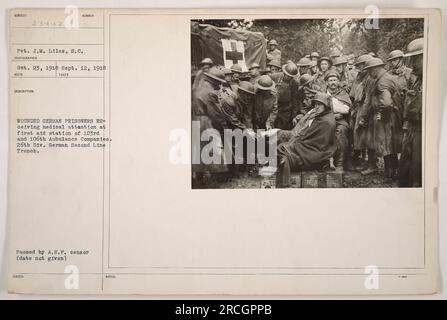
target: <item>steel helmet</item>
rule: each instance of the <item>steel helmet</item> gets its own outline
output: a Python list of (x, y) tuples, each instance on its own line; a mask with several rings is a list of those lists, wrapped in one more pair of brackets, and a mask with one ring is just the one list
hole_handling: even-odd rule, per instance
[(208, 58), (204, 58), (200, 63), (200, 66), (206, 65), (210, 65), (210, 66), (214, 65), (214, 61), (213, 63), (212, 59)]
[(336, 49), (335, 49), (331, 51), (330, 56), (331, 57), (339, 57), (341, 54), (340, 50)]
[(355, 65), (362, 63), (364, 63), (372, 58), (369, 54), (366, 54), (359, 56), (354, 64)]
[(248, 71), (249, 70), (256, 68), (260, 68), (260, 65), (258, 63), (254, 63), (249, 67)]
[(305, 58), (302, 58), (298, 61), (297, 66), (302, 67), (306, 66), (310, 66), (311, 64), (311, 60), (309, 58), (303, 57)]
[(424, 44), (424, 40), (423, 38), (419, 38), (410, 42), (407, 47), (407, 52), (405, 55), (405, 57), (414, 56), (414, 55), (423, 54)]
[(230, 68), (230, 70), (234, 73), (238, 73), (238, 74), (242, 73), (242, 67), (238, 64), (233, 64)]
[(320, 58), (319, 57), (318, 64), (319, 66), (321, 62), (322, 61), (327, 61), (331, 67), (332, 65), (332, 60), (328, 57), (324, 56)]
[(330, 96), (328, 94), (321, 92), (317, 92), (314, 97), (314, 98), (311, 99), (312, 102), (319, 102), (323, 104), (327, 107), (329, 107), (329, 100)]
[(314, 77), (308, 74), (304, 74), (300, 76), (299, 80), (299, 84), (302, 88), (303, 87), (311, 83), (314, 79)]
[(333, 62), (333, 64), (334, 66), (343, 64), (347, 64), (348, 61), (347, 61), (346, 57), (342, 56), (340, 57), (336, 57)]
[(365, 65), (364, 69), (369, 69), (377, 67), (384, 66), (385, 64), (380, 58), (376, 58), (374, 57), (369, 60), (365, 62)]
[(395, 59), (404, 57), (404, 53), (400, 50), (394, 50), (390, 52), (388, 56), (387, 61), (389, 61)]
[(296, 65), (293, 63), (288, 63), (284, 65), (283, 65), (282, 69), (285, 74), (291, 77), (295, 77), (298, 73), (298, 69)]
[(231, 75), (234, 73), (228, 68), (223, 68), (222, 71), (223, 71), (225, 75)]
[(261, 90), (270, 90), (274, 88), (275, 86), (275, 84), (273, 80), (267, 75), (262, 75), (257, 81), (257, 88)]
[(210, 78), (214, 80), (218, 81), (222, 83), (226, 83), (224, 71), (215, 67), (212, 67), (208, 72), (204, 72), (205, 75)]
[(277, 41), (272, 39), (271, 41), (270, 39), (269, 45), (278, 45)]
[(241, 81), (238, 86), (238, 90), (241, 90), (250, 94), (254, 95), (255, 93), (254, 85), (251, 83), (247, 81)]
[(279, 60), (273, 60), (269, 62), (268, 65), (270, 66), (274, 66), (280, 68), (281, 68), (281, 65)]

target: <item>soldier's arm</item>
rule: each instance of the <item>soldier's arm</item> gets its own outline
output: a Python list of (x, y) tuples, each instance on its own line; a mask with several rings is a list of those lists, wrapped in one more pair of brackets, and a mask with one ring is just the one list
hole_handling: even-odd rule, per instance
[(211, 94), (208, 96), (207, 103), (207, 112), (213, 123), (213, 124), (217, 126), (217, 129), (225, 129), (227, 126), (225, 115), (221, 112), (221, 109), (218, 98), (216, 94)]
[(381, 109), (387, 109), (393, 106), (393, 101), (391, 91), (385, 88), (382, 88), (382, 89), (378, 91), (378, 107)]
[(291, 102), (290, 100), (292, 111), (292, 118), (295, 118), (299, 113), (300, 115), (301, 110), (300, 95), (299, 96), (298, 83), (297, 84), (296, 80), (292, 79), (290, 88), (291, 90)]
[(230, 102), (226, 100), (222, 100), (222, 112), (226, 119), (228, 123), (235, 127), (243, 130), (247, 128), (245, 124), (240, 121), (237, 116), (234, 112), (234, 109)]
[(244, 110), (244, 118), (245, 126), (248, 128), (253, 128), (253, 121), (255, 116), (254, 103), (255, 102), (253, 102), (248, 105), (246, 110)]
[(276, 119), (278, 111), (277, 96), (276, 92), (274, 95), (275, 96), (273, 104), (272, 110), (266, 122), (266, 127), (268, 126), (272, 128), (274, 128), (274, 123)]

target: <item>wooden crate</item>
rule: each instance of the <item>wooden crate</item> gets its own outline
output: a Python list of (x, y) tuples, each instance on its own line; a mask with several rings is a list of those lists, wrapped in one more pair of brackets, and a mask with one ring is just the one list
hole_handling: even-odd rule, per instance
[(274, 176), (266, 176), (262, 177), (261, 182), (261, 188), (265, 188), (268, 189), (272, 188), (276, 188), (276, 175), (272, 175)]
[(292, 172), (291, 175), (291, 183), (290, 188), (301, 188), (302, 186), (302, 173), (300, 172)]
[(319, 188), (324, 187), (325, 183), (325, 177), (324, 173), (322, 173), (314, 171), (306, 171), (301, 173), (301, 177), (302, 181), (301, 186), (302, 184), (302, 188)]
[[(291, 183), (290, 188), (343, 188), (343, 174), (335, 172), (303, 171), (305, 172), (291, 172)], [(260, 188), (276, 188), (276, 174), (269, 173), (267, 176), (265, 172), (261, 177)]]
[(341, 173), (332, 172), (330, 173), (326, 173), (326, 186), (324, 187), (331, 188), (342, 188), (343, 186), (343, 174)]

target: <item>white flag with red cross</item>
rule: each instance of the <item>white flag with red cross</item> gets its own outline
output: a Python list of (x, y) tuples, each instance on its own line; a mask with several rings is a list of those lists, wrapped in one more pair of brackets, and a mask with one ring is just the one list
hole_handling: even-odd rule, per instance
[(229, 68), (234, 64), (239, 64), (244, 72), (248, 71), (245, 59), (245, 51), (244, 42), (242, 41), (231, 39), (221, 39), (222, 44), (223, 52), (224, 67)]

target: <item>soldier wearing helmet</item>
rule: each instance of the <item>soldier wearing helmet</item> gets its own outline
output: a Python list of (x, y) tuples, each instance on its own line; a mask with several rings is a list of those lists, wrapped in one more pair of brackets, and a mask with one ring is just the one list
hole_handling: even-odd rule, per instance
[(281, 64), (279, 60), (273, 60), (269, 62), (268, 65), (272, 74), (273, 73), (281, 72), (282, 65)]
[(350, 72), (347, 68), (348, 60), (343, 56), (340, 57), (336, 57), (333, 61), (333, 66), (335, 67), (335, 71), (340, 75), (340, 86), (345, 88), (346, 92), (350, 92), (352, 84), (354, 80), (358, 73), (354, 70), (350, 70)]
[(312, 52), (310, 56), (310, 59), (313, 61), (318, 62), (318, 61), (320, 57), (319, 53), (317, 52)]
[(216, 67), (212, 67), (209, 71), (205, 72), (203, 80), (200, 84), (194, 97), (196, 101), (195, 110), (196, 115), (207, 116), (211, 120), (212, 126), (221, 133), (226, 126), (226, 122), (220, 111), (219, 102), (219, 92), (221, 89), (222, 85), (226, 83), (224, 71)]
[(226, 95), (230, 95), (230, 96), (234, 94), (233, 88), (231, 86), (232, 79), (233, 75), (233, 72), (228, 68), (222, 68), (222, 70), (225, 76), (225, 83), (222, 84), (221, 88), (218, 93), (219, 100), (220, 100)]
[(389, 53), (387, 60), (389, 62), (390, 68), (388, 72), (393, 75), (397, 77), (398, 82), (402, 89), (403, 90), (407, 89), (411, 82), (415, 80), (415, 75), (413, 74), (411, 69), (404, 65), (404, 53), (400, 50), (394, 50)]
[(310, 67), (309, 68), (308, 75), (309, 73), (312, 77), (316, 78), (319, 70), (317, 64), (317, 62), (312, 60), (311, 63)]
[[(221, 110), (227, 122), (227, 129), (235, 130), (236, 129), (242, 130), (244, 134), (247, 134), (247, 138), (250, 139), (255, 139), (255, 133), (253, 130), (252, 118), (255, 89), (254, 85), (246, 81), (240, 81), (236, 94), (231, 96), (225, 96), (221, 102)], [(247, 164), (254, 164), (255, 154), (247, 155), (247, 142), (242, 139), (236, 139), (233, 141), (231, 134), (229, 140), (227, 135), (224, 135), (225, 143), (232, 146), (232, 164), (230, 167), (232, 174), (239, 175), (248, 169)], [(249, 142), (254, 144), (253, 140)], [(228, 152), (227, 147), (225, 152)], [(252, 162), (247, 160), (253, 160)]]
[(252, 121), (251, 116), (252, 112), (255, 89), (254, 85), (249, 82), (241, 81), (238, 86), (236, 94), (230, 96), (226, 96), (222, 98), (221, 105), (222, 111), (224, 115), (227, 122), (226, 128), (235, 129), (239, 129), (243, 130), (252, 128)]
[(260, 71), (260, 65), (257, 63), (253, 63), (249, 68), (250, 78), (250, 82), (253, 84), (255, 84), (258, 78), (261, 76)]
[(341, 51), (336, 48), (334, 49), (330, 52), (330, 57), (332, 60), (332, 61), (336, 60), (334, 59), (341, 56)]
[(310, 69), (312, 65), (312, 61), (308, 58), (304, 57), (305, 58), (301, 58), (296, 65), (299, 67), (299, 75), (302, 75), (306, 73), (310, 74), (309, 68)]
[(276, 40), (272, 39), (268, 44), (267, 55), (267, 61), (269, 62), (273, 60), (281, 61), (281, 52), (278, 48), (278, 44)]
[(322, 89), (319, 86), (315, 84), (315, 77), (308, 74), (304, 74), (299, 77), (298, 97), (298, 101), (299, 105), (297, 114), (294, 114), (293, 125), (295, 126), (299, 121), (306, 113), (312, 109), (311, 99), (313, 99), (316, 93)]
[(255, 96), (254, 109), (254, 127), (257, 129), (262, 129), (269, 130), (274, 128), (274, 124), (277, 116), (278, 110), (278, 99), (277, 94), (275, 88), (275, 84), (271, 77), (267, 75), (263, 75), (258, 79), (256, 87), (257, 88)]
[(319, 70), (318, 71), (315, 77), (315, 84), (319, 86), (323, 92), (324, 91), (325, 91), (326, 84), (325, 80), (325, 76), (328, 71), (332, 68), (332, 60), (328, 57), (321, 57), (318, 61), (317, 65)]
[[(364, 69), (366, 61), (370, 60), (372, 58), (369, 54), (365, 54), (358, 57), (354, 64), (358, 72), (357, 76), (354, 81), (350, 92), (350, 96), (353, 108), (351, 109), (350, 122), (350, 127), (352, 131), (352, 139), (353, 151), (352, 160), (348, 164), (348, 170), (354, 170), (363, 171), (369, 167), (374, 168), (376, 167), (376, 160), (373, 148), (369, 148), (368, 140), (372, 140), (372, 136), (373, 132), (369, 129), (373, 128), (373, 123), (369, 124), (371, 120), (369, 109), (370, 105), (368, 96), (372, 86), (373, 82), (369, 76), (367, 70)], [(368, 163), (365, 163), (366, 155), (368, 156)]]
[(403, 117), (404, 121), (403, 130), (402, 151), (399, 163), (398, 177), (399, 179), (399, 186), (404, 187), (422, 187), (422, 90), (423, 68), (423, 60), (424, 38), (418, 38), (409, 43), (407, 47), (407, 52), (404, 57), (409, 60), (409, 66), (411, 66), (415, 80), (409, 86), (405, 93), (403, 107)]
[(293, 115), (299, 107), (297, 94), (298, 90), (298, 84), (296, 78), (298, 75), (298, 67), (293, 63), (288, 63), (282, 66), (282, 72), (270, 75), (272, 79), (275, 83), (278, 97), (278, 112), (275, 123), (275, 128), (290, 130), (292, 127), (292, 123)]
[(233, 64), (230, 68), (230, 69), (232, 73), (232, 77), (230, 81), (230, 87), (231, 87), (233, 92), (237, 92), (237, 88), (239, 84), (240, 80), (240, 77), (242, 74), (243, 73), (242, 68), (239, 64)]
[[(203, 73), (203, 79), (197, 88), (192, 93), (192, 120), (198, 123), (200, 128), (200, 133), (208, 129), (215, 129), (217, 134), (222, 134), (227, 125), (226, 120), (221, 110), (218, 93), (222, 84), (225, 83), (225, 76), (223, 71), (215, 67), (211, 67), (208, 71)], [(193, 183), (200, 183), (213, 172), (221, 172), (226, 171), (226, 166), (210, 166), (202, 162), (200, 155), (198, 159), (193, 159)], [(201, 153), (202, 149), (211, 142), (196, 141), (194, 138), (192, 142), (193, 156)], [(221, 143), (214, 140), (210, 143), (216, 144), (215, 148), (222, 148)]]
[(194, 80), (192, 87), (192, 90), (194, 90), (198, 87), (200, 83), (203, 79), (204, 77), (203, 73), (206, 72), (208, 72), (213, 65), (214, 65), (213, 61), (209, 58), (205, 58), (200, 62), (199, 66), (200, 68), (196, 74)]
[(288, 131), (282, 130), (278, 132), (278, 140), (280, 143), (277, 148), (278, 164), (278, 168), (276, 178), (276, 188), (286, 188), (291, 186), (291, 173), (293, 170), (298, 171), (323, 168), (332, 156), (336, 149), (335, 141), (334, 137), (335, 133), (335, 121), (328, 95), (324, 93), (318, 92), (312, 100), (312, 108), (298, 123), (292, 130)]
[[(377, 157), (383, 157), (385, 170), (384, 169), (385, 178), (394, 179), (397, 175), (398, 159), (397, 154), (401, 152), (402, 136), (402, 100), (400, 94), (400, 87), (395, 77), (388, 73), (384, 68), (385, 64), (380, 58), (372, 58), (365, 62), (365, 68), (372, 79), (374, 83), (371, 89), (370, 101), (371, 105), (370, 107), (373, 114), (373, 147)], [(372, 173), (371, 170), (367, 173)]]

